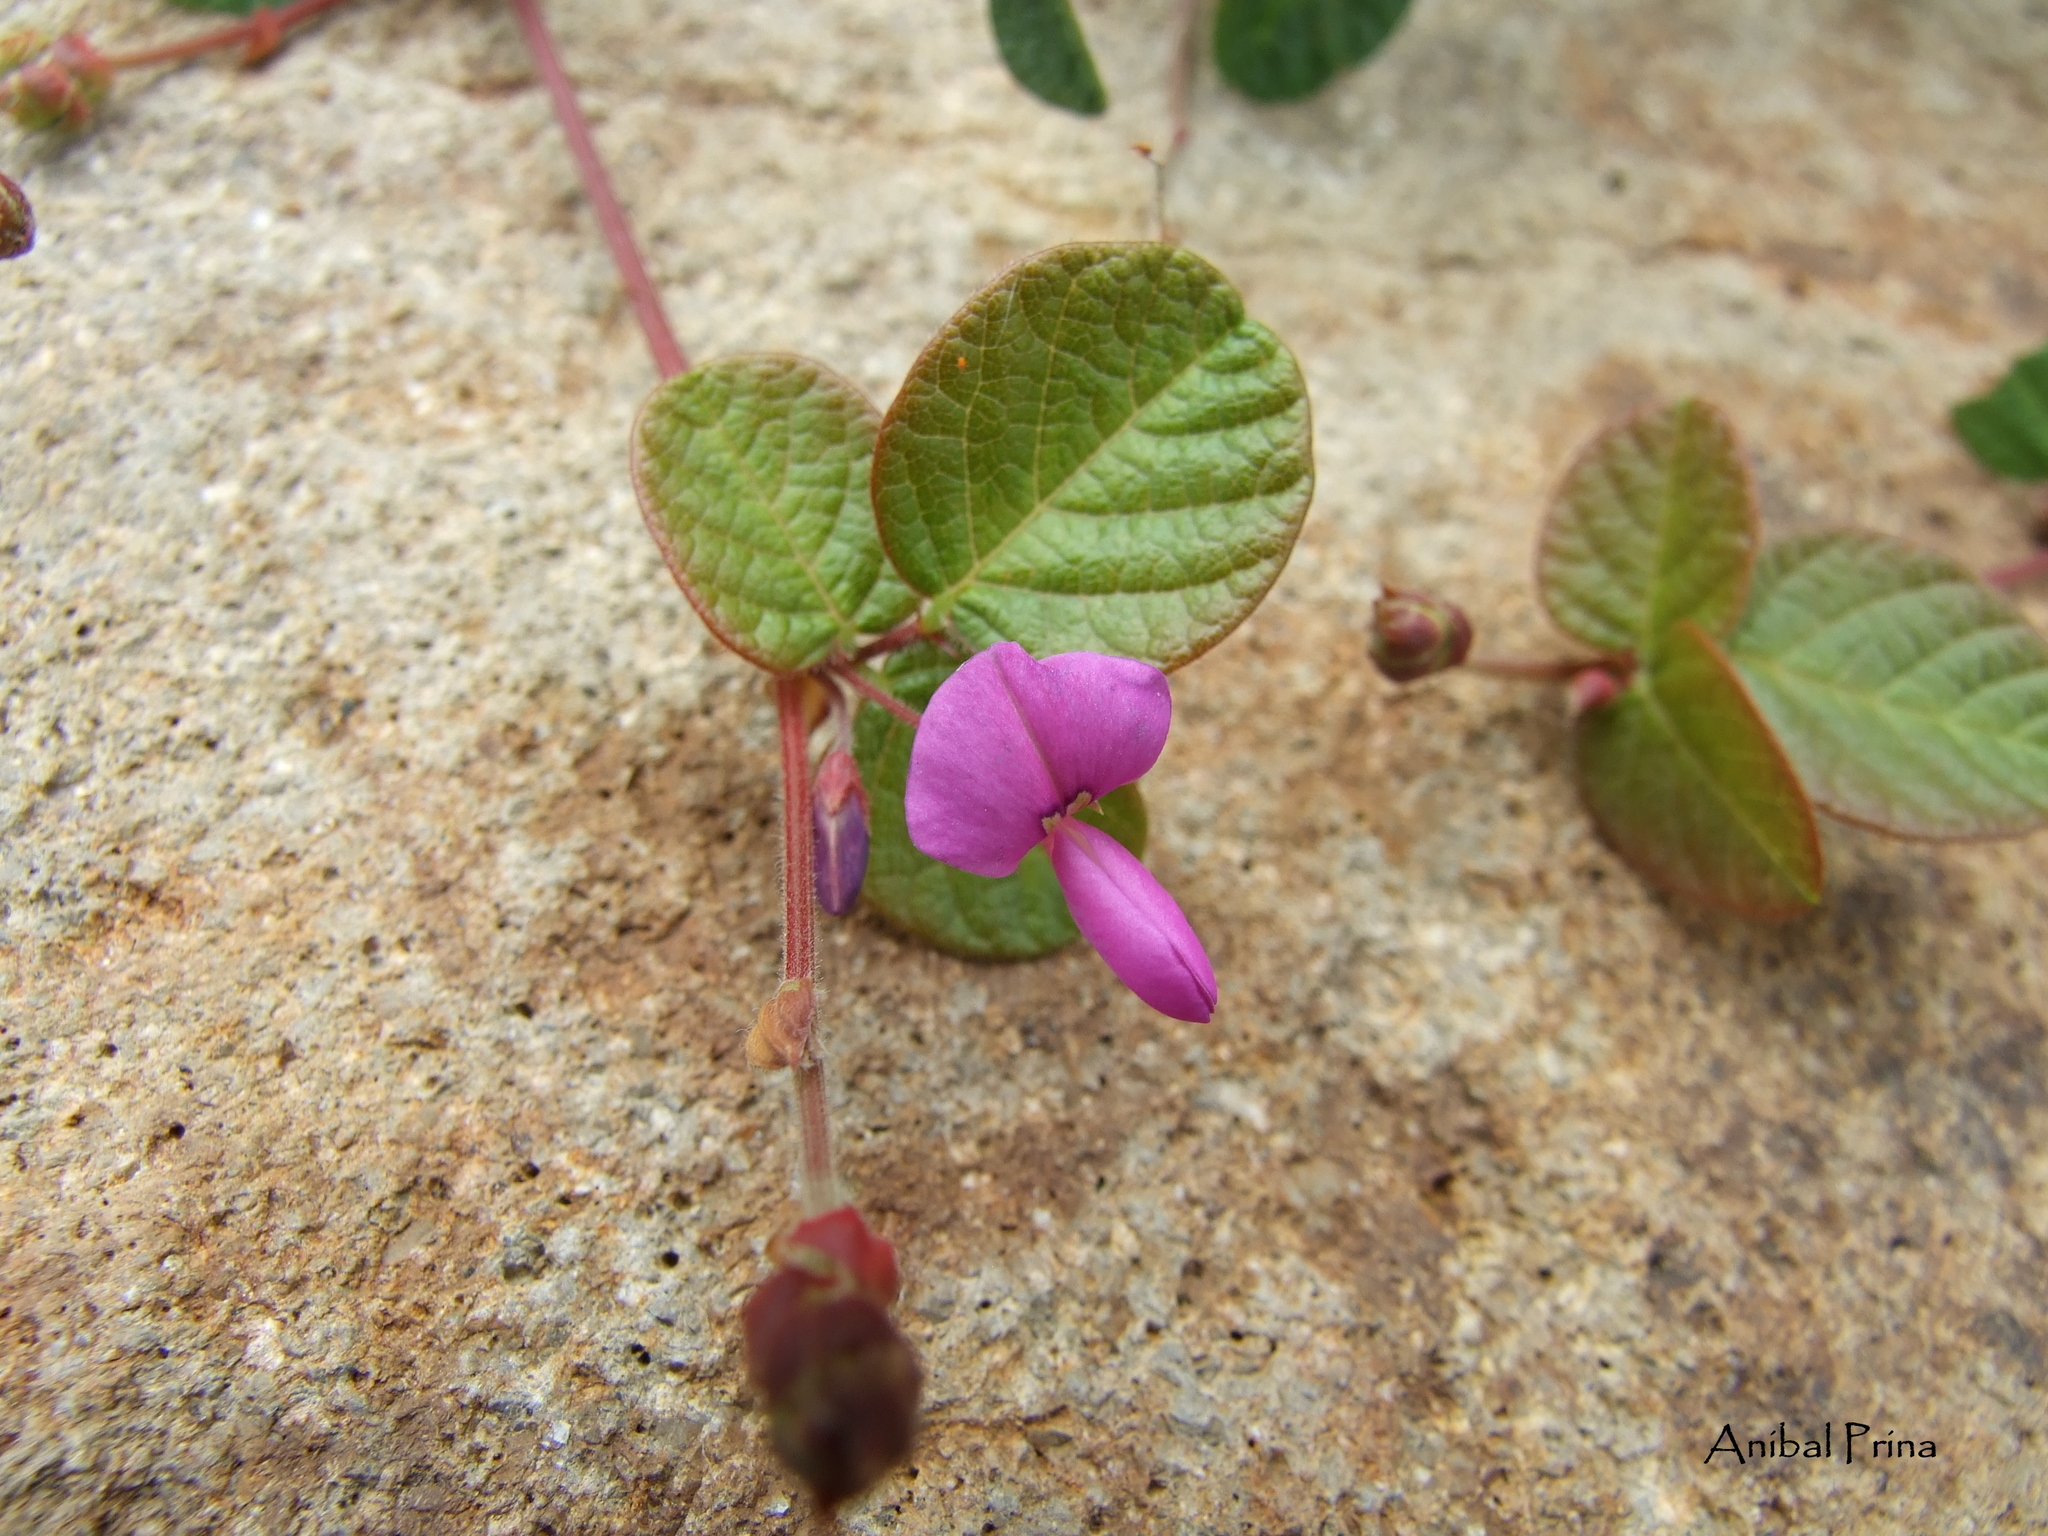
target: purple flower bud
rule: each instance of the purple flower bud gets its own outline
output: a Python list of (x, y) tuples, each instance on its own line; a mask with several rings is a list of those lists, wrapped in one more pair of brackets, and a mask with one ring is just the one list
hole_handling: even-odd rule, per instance
[(1407, 683), (1463, 664), (1473, 639), (1471, 622), (1458, 606), (1433, 595), (1388, 587), (1374, 605), (1369, 654), (1378, 670), (1391, 681)]
[(35, 222), (32, 208), (21, 188), (4, 174), (0, 174), (0, 259), (11, 259), (25, 255), (33, 248), (35, 237)]
[(853, 756), (841, 748), (827, 753), (816, 778), (813, 803), (815, 889), (819, 904), (829, 913), (841, 917), (852, 910), (863, 883), (869, 855), (868, 803)]

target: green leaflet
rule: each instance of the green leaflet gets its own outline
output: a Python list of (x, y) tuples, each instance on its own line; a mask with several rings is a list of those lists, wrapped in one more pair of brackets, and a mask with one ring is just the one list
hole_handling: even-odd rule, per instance
[(2048, 479), (2048, 346), (2018, 360), (1996, 386), (1984, 396), (1964, 402), (1955, 408), (1951, 417), (1956, 431), (1984, 467), (1997, 474), (2023, 480)]
[(883, 545), (906, 581), (933, 599), (926, 621), (933, 630), (950, 622), (972, 649), (1014, 639), (1038, 657), (1083, 648), (1177, 667), (1216, 643), (1255, 607), (1285, 565), (1313, 491), (1308, 400), (1298, 365), (1273, 333), (1244, 316), (1241, 298), (1216, 269), (1191, 253), (1162, 245), (1072, 245), (1043, 253), (1010, 270), (957, 313), (921, 355), (884, 420), (876, 448), (872, 492)]
[(1719, 647), (1695, 623), (1681, 622), (1667, 634), (1654, 662), (1642, 667), (1631, 685), (1612, 705), (1583, 714), (1576, 723), (1577, 770), (1582, 796), (1605, 837), (1644, 878), (1663, 889), (1756, 918), (1793, 917), (1819, 901), (1823, 887), (1822, 855), (1811, 810), (1790, 765)]
[[(873, 704), (863, 704), (856, 718), (855, 753), (870, 804), (870, 856), (863, 892), (870, 905), (893, 924), (947, 952), (972, 958), (1021, 959), (1050, 953), (1079, 937), (1044, 850), (1034, 849), (1015, 873), (1000, 880), (977, 876), (931, 860), (909, 842), (903, 805), (914, 729)], [(936, 688), (959, 664), (933, 646), (921, 643), (891, 656), (883, 672), (888, 688), (906, 703), (922, 709)], [(1137, 785), (1117, 790), (1085, 815), (1141, 857), (1146, 843), (1147, 813)]]
[(1757, 541), (1757, 515), (1749, 476), (1731, 426), (1718, 410), (1702, 401), (1688, 401), (1608, 430), (1585, 451), (1565, 479), (1548, 515), (1539, 546), (1538, 579), (1545, 604), (1560, 627), (1602, 651), (1650, 656), (1671, 626), (1689, 619), (1709, 635), (1724, 635), (1740, 614)]
[(649, 396), (633, 433), (633, 474), (646, 522), (672, 572), (700, 616), (724, 643), (760, 666), (779, 672), (800, 672), (909, 616), (917, 600), (890, 569), (877, 539), (866, 491), (877, 416), (860, 392), (819, 365), (790, 356), (757, 355), (731, 358), (667, 380)]
[(1878, 535), (1844, 531), (1806, 536), (1768, 547), (1759, 563), (1747, 613), (1729, 642), (1736, 666), (1819, 808), (1837, 816), (1901, 835), (1940, 838), (2019, 834), (2048, 823), (2048, 647), (2008, 600), (1947, 558)]
[(1385, 42), (1407, 12), (1409, 0), (1222, 0), (1215, 27), (1215, 54), (1220, 71), (1228, 82), (1248, 97), (1263, 102), (1295, 101), (1313, 94), (1338, 73), (1365, 60)]
[(1107, 99), (1093, 60), (1069, 0), (990, 0), (990, 14), (1000, 53), (1015, 80), (1047, 103), (1084, 115), (1098, 115), (1106, 109)]

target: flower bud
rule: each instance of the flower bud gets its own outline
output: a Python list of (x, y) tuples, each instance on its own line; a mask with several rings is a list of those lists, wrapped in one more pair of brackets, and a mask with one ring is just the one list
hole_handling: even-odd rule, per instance
[(853, 756), (842, 748), (828, 752), (818, 772), (813, 801), (815, 889), (819, 905), (836, 917), (851, 912), (863, 884), (869, 851), (868, 803)]
[(771, 1438), (779, 1454), (827, 1511), (864, 1491), (908, 1455), (922, 1376), (914, 1351), (887, 1314), (899, 1286), (895, 1256), (889, 1244), (873, 1235), (850, 1205), (805, 1222), (770, 1249), (779, 1267), (749, 1298), (742, 1312), (748, 1377), (766, 1400)]
[(1570, 680), (1568, 687), (1568, 709), (1574, 718), (1606, 707), (1619, 697), (1624, 685), (1622, 679), (1606, 668), (1595, 666), (1576, 673)]
[(1369, 650), (1375, 666), (1387, 679), (1402, 683), (1410, 682), (1463, 664), (1472, 642), (1472, 627), (1465, 613), (1456, 605), (1429, 594), (1389, 588), (1384, 589), (1374, 606)]
[(50, 48), (50, 60), (71, 75), (90, 108), (103, 102), (111, 87), (114, 72), (106, 58), (82, 35), (73, 33), (59, 37)]
[[(47, 57), (17, 69), (0, 82), (0, 106), (25, 129), (82, 128), (105, 97), (112, 82), (112, 68), (84, 36), (68, 33), (49, 46)], [(26, 45), (26, 34), (17, 34), (0, 41), (0, 46), (13, 51)]]
[(34, 211), (22, 189), (4, 174), (0, 174), (0, 259), (10, 259), (25, 255), (33, 248), (35, 237)]
[(785, 980), (759, 1012), (746, 1041), (746, 1054), (750, 1064), (768, 1071), (796, 1067), (808, 1054), (815, 1015), (815, 993), (810, 981)]

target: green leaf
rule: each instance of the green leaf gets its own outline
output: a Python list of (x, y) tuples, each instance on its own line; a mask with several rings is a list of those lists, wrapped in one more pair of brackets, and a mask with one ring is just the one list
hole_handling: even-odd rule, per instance
[[(863, 704), (855, 721), (855, 754), (870, 804), (870, 856), (863, 892), (869, 904), (893, 924), (947, 952), (974, 958), (1029, 958), (1053, 951), (1079, 937), (1049, 861), (1042, 849), (1033, 849), (1016, 873), (998, 880), (977, 876), (929, 859), (909, 842), (903, 805), (914, 729), (875, 705)], [(887, 687), (903, 701), (919, 709), (959, 663), (927, 643), (891, 655), (883, 671)], [(1119, 789), (1083, 815), (1142, 857), (1148, 816), (1136, 784)]]
[(801, 672), (910, 616), (917, 600), (889, 568), (877, 538), (866, 492), (877, 418), (872, 407), (852, 386), (815, 363), (789, 356), (756, 355), (731, 358), (667, 380), (648, 398), (633, 433), (633, 474), (647, 525), (692, 606), (723, 642), (758, 665), (779, 672)]
[(1017, 81), (1043, 101), (1083, 115), (1101, 115), (1108, 101), (1093, 60), (1069, 0), (990, 0), (991, 21), (1003, 60)]
[(1833, 815), (1895, 834), (1933, 838), (2015, 835), (2048, 823), (2048, 646), (2006, 598), (1945, 557), (1870, 533), (1840, 531), (1810, 535), (1765, 548), (1745, 616), (1730, 642), (1736, 666), (1818, 806)]
[(919, 358), (883, 423), (875, 455), (874, 501), (884, 547), (909, 584), (932, 598), (927, 625), (953, 624), (972, 649), (1013, 639), (1038, 656), (1083, 649), (1134, 657), (1172, 669), (1214, 645), (1257, 605), (1286, 562), (1312, 495), (1309, 408), (1299, 366), (1271, 330), (1245, 318), (1240, 296), (1207, 261), (1166, 245), (1072, 245), (1043, 253), (1012, 269), (964, 306)]
[(1615, 703), (1582, 714), (1576, 724), (1577, 768), (1582, 796), (1605, 837), (1644, 878), (1662, 889), (1756, 918), (1792, 917), (1818, 902), (1823, 888), (1822, 856), (1812, 812), (1789, 763), (1720, 648), (1696, 624), (1682, 621), (1668, 633), (1654, 663), (1644, 667)]
[(1959, 404), (1952, 413), (1953, 427), (1980, 462), (1993, 473), (2022, 480), (2048, 480), (2048, 346), (2016, 361), (2001, 381), (1987, 395)]
[(1251, 99), (1266, 102), (1292, 102), (1309, 96), (1342, 71), (1365, 60), (1384, 43), (1407, 13), (1409, 0), (1222, 0), (1215, 27), (1215, 52), (1220, 71), (1229, 83)]
[(1687, 401), (1610, 429), (1589, 446), (1570, 471), (1551, 507), (1539, 546), (1538, 578), (1544, 602), (1560, 627), (1603, 652), (1652, 655), (1666, 630), (1688, 619), (1710, 635), (1724, 635), (1740, 614), (1758, 537), (1753, 488), (1732, 428), (1718, 410), (1702, 401)]

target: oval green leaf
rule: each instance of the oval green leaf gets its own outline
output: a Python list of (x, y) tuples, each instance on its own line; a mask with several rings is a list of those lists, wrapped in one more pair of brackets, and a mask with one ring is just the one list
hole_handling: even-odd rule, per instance
[(2022, 480), (2048, 480), (2048, 346), (2020, 359), (1987, 395), (1959, 404), (1952, 413), (1953, 427), (1978, 460), (1993, 473)]
[(1824, 876), (1816, 825), (1799, 780), (1722, 651), (1698, 626), (1682, 621), (1668, 633), (1654, 663), (1644, 666), (1615, 703), (1582, 715), (1576, 723), (1577, 771), (1582, 797), (1607, 841), (1650, 883), (1668, 891), (1754, 918), (1787, 918), (1819, 902)]
[(1001, 55), (1014, 78), (1030, 92), (1052, 105), (1084, 115), (1100, 115), (1107, 107), (1107, 98), (1083, 34), (1068, 0), (990, 0), (991, 21)]
[(1817, 805), (1832, 815), (1900, 835), (1933, 838), (2015, 835), (2048, 823), (2048, 645), (2007, 599), (1946, 557), (1866, 532), (1838, 531), (1805, 536), (1765, 548), (1746, 612), (1730, 643), (1735, 664)]
[(892, 571), (879, 544), (866, 493), (878, 417), (856, 388), (816, 363), (790, 356), (754, 355), (726, 359), (665, 381), (649, 396), (633, 432), (632, 472), (647, 526), (691, 605), (724, 643), (758, 665), (779, 672), (801, 672), (910, 616), (917, 599)]
[[(903, 803), (914, 729), (874, 704), (863, 704), (855, 721), (855, 753), (870, 805), (870, 855), (863, 893), (871, 907), (894, 925), (946, 952), (971, 958), (1022, 959), (1050, 953), (1079, 937), (1044, 850), (1034, 849), (1015, 873), (1000, 880), (977, 876), (930, 859), (910, 844)], [(884, 670), (884, 683), (898, 698), (919, 709), (959, 663), (927, 643), (893, 654)], [(1117, 790), (1083, 815), (1143, 857), (1148, 815), (1136, 784)]]
[(1215, 27), (1215, 52), (1220, 72), (1231, 85), (1253, 100), (1278, 103), (1305, 99), (1342, 71), (1364, 61), (1384, 43), (1405, 16), (1410, 0), (1222, 0)]
[(1177, 667), (1214, 645), (1258, 604), (1287, 561), (1312, 494), (1309, 406), (1297, 362), (1271, 331), (1245, 317), (1240, 296), (1211, 264), (1168, 245), (1073, 245), (1046, 252), (1015, 267), (969, 302), (922, 353), (883, 422), (874, 460), (874, 504), (884, 546), (904, 579), (933, 600), (926, 620), (933, 629), (950, 622), (973, 649), (1013, 639), (1037, 656), (1089, 649)]
[(1595, 439), (1569, 472), (1548, 513), (1539, 548), (1538, 580), (1544, 602), (1561, 628), (1604, 652), (1652, 655), (1660, 637), (1679, 621), (1692, 621), (1710, 636), (1724, 635), (1740, 615), (1758, 538), (1754, 489), (1732, 427), (1718, 410), (1702, 401), (1690, 400), (1616, 426)]

